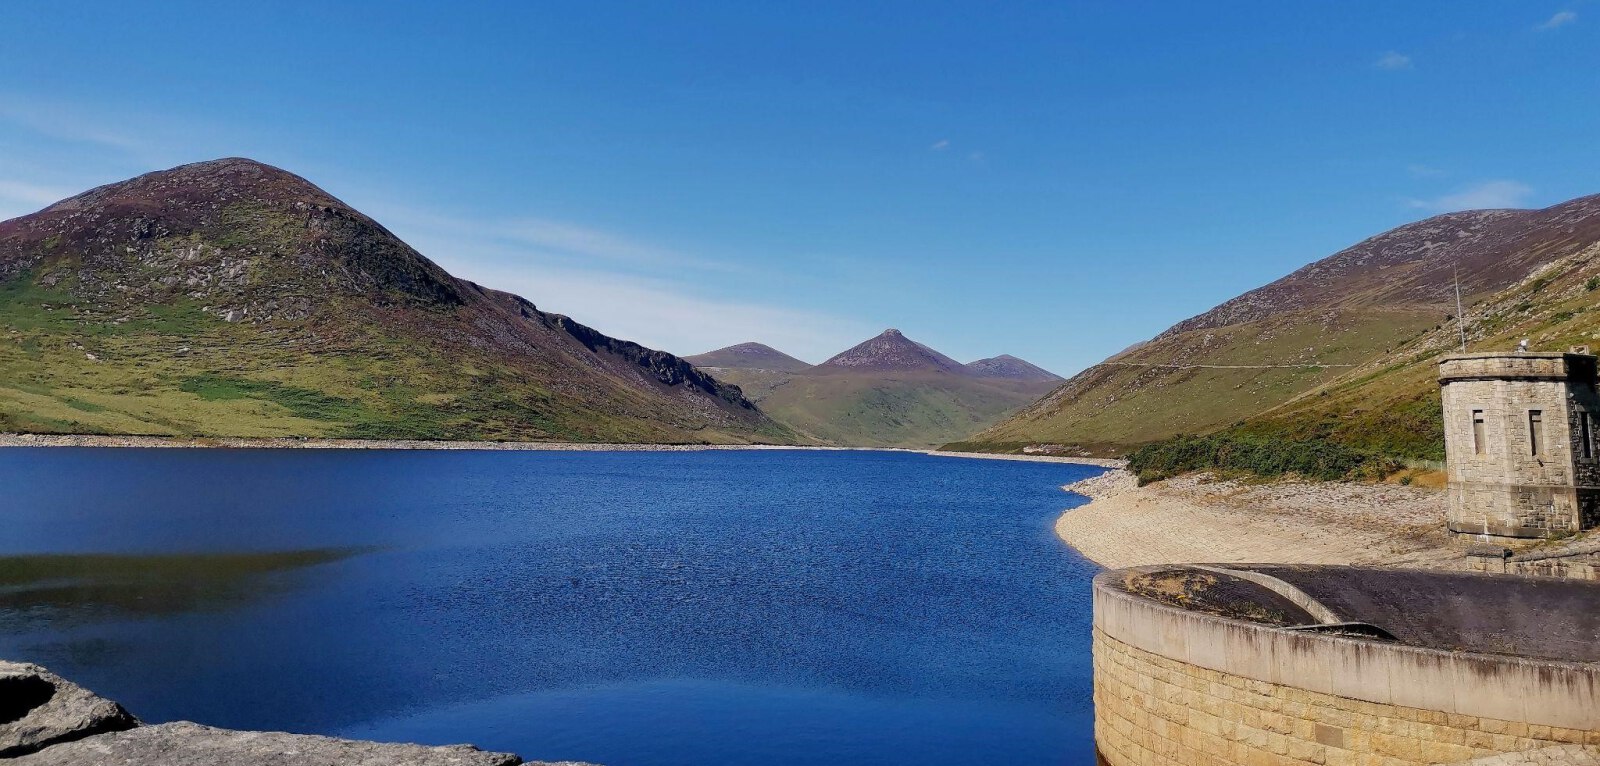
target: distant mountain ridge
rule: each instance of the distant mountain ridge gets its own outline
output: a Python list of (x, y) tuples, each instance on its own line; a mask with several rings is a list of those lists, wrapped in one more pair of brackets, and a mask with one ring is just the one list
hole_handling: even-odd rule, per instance
[(922, 344), (911, 341), (898, 330), (891, 328), (882, 333), (830, 358), (818, 366), (819, 370), (843, 369), (853, 371), (888, 371), (937, 370), (949, 372), (957, 372), (965, 369), (961, 363)]
[(764, 344), (755, 342), (747, 342), (701, 354), (684, 357), (684, 360), (700, 368), (721, 368), (761, 369), (780, 371), (796, 371), (810, 368), (812, 365)]
[(1008, 354), (979, 360), (964, 365), (965, 369), (971, 374), (983, 377), (1021, 381), (1058, 382), (1066, 379), (1026, 361)]
[[(999, 449), (1034, 443), (1072, 445), (1091, 453), (1119, 454), (1134, 446), (1184, 433), (1201, 434), (1229, 428), (1261, 428), (1308, 438), (1328, 436), (1356, 445), (1419, 456), (1432, 448), (1437, 421), (1437, 387), (1428, 378), (1426, 360), (1449, 349), (1427, 341), (1453, 322), (1457, 278), (1467, 306), (1501, 306), (1493, 322), (1476, 330), (1486, 335), (1526, 323), (1505, 313), (1536, 315), (1549, 299), (1538, 290), (1522, 295), (1549, 270), (1576, 274), (1600, 252), (1600, 194), (1536, 210), (1479, 210), (1438, 215), (1376, 235), (1199, 314), (1072, 377), (1040, 401), (970, 440), (974, 446)], [(1412, 371), (1403, 386), (1394, 376), (1401, 367)], [(1585, 316), (1589, 308), (1579, 301), (1572, 316)], [(1582, 299), (1569, 287), (1566, 300)], [(1535, 326), (1521, 332), (1547, 332)]]
[(688, 358), (720, 377), (736, 384), (769, 415), (805, 434), (832, 443), (849, 446), (933, 447), (973, 434), (1048, 391), (1060, 378), (1016, 357), (1005, 355), (963, 364), (891, 328), (813, 367), (778, 369), (775, 361), (794, 359), (762, 344), (742, 344)]
[(0, 327), (14, 342), (0, 345), (0, 430), (198, 436), (271, 436), (675, 442), (793, 441), (794, 434), (766, 417), (738, 391), (673, 355), (604, 335), (567, 317), (540, 311), (528, 300), (453, 277), (368, 217), (297, 175), (252, 160), (233, 158), (186, 165), (94, 189), (25, 216), (0, 223)]

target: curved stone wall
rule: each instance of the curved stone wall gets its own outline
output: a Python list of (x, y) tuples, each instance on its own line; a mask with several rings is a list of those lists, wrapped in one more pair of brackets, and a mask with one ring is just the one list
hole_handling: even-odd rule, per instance
[(1448, 651), (1287, 629), (1211, 615), (1161, 603), (1129, 591), (1121, 585), (1132, 569), (1103, 572), (1094, 581), (1094, 660), (1097, 745), (1109, 766), (1186, 766), (1341, 765), (1422, 766), (1564, 744), (1600, 744), (1600, 665), (1528, 659), (1505, 655)]

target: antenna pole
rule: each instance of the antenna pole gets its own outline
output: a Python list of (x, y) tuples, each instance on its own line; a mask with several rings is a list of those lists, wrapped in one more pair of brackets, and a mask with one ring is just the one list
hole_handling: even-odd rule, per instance
[(1467, 345), (1464, 321), (1465, 322), (1462, 306), (1458, 267), (1453, 267), (1455, 294), (1457, 313), (1458, 327), (1460, 339), (1461, 350), (1464, 354), (1467, 349)]

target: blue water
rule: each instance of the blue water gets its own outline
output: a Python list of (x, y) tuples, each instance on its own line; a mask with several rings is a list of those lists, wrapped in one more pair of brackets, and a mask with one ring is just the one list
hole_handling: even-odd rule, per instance
[[(468, 742), (533, 758), (585, 760), (615, 766), (750, 764), (1092, 764), (1089, 563), (1057, 541), (1050, 527), (1062, 510), (1082, 501), (1058, 488), (1099, 468), (871, 452), (586, 453), (0, 449), (0, 657), (39, 662), (124, 704), (147, 721), (186, 719), (214, 725), (435, 743)], [(247, 552), (271, 565), (240, 568), (227, 556)], [(81, 554), (132, 554), (113, 565)]]

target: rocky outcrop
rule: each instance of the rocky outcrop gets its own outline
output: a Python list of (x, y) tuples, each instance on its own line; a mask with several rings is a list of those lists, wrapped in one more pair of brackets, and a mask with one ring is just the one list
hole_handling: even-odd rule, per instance
[(514, 754), (485, 752), (469, 745), (432, 747), (410, 744), (393, 744), (339, 739), (321, 736), (225, 730), (187, 722), (176, 722), (132, 729), (50, 747), (15, 761), (20, 766), (211, 766), (219, 763), (234, 766), (307, 766), (329, 764), (348, 766), (514, 766), (524, 761)]
[(56, 744), (135, 727), (139, 722), (118, 704), (102, 698), (36, 665), (0, 661), (0, 758), (10, 758), (31, 753)]
[[(471, 745), (430, 746), (350, 740), (315, 735), (218, 729), (190, 722), (176, 722), (145, 726), (118, 704), (102, 698), (35, 665), (0, 661), (0, 759), (23, 766), (212, 766), (219, 764), (236, 766), (516, 766), (525, 762), (515, 754), (482, 751)], [(529, 766), (587, 766), (576, 762), (547, 763), (529, 762)]]

